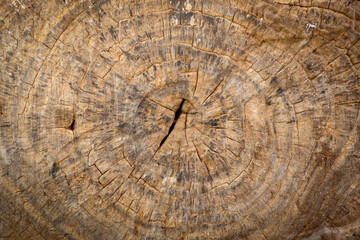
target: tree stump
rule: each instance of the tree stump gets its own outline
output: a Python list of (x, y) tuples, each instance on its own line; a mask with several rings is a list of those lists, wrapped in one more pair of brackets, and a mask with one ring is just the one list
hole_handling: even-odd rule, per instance
[(292, 239), (360, 239), (360, 124), (359, 120), (360, 88), (360, 1), (296, 0), (136, 0), (0, 0), (1, 81), (0, 86), (0, 239)]

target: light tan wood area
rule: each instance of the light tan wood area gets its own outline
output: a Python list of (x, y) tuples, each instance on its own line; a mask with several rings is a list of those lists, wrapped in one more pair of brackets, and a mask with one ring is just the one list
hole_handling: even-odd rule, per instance
[(121, 0), (0, 0), (0, 239), (98, 239), (250, 239), (254, 240), (309, 239), (360, 239), (360, 128), (359, 115), (360, 93), (360, 1), (349, 0)]

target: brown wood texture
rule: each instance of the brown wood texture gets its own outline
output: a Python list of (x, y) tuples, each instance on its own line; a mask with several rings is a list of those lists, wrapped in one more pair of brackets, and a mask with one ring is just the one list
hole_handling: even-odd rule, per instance
[(348, 0), (126, 0), (0, 0), (0, 239), (275, 239), (360, 239), (360, 128), (359, 115), (360, 93), (360, 1)]

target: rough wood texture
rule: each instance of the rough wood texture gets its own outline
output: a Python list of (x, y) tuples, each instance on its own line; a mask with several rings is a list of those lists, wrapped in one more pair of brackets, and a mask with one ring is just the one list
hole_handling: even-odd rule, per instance
[(276, 0), (199, 0), (120, 0), (77, 1), (65, 0), (0, 0), (0, 224), (0, 239), (293, 239), (360, 239), (360, 128), (359, 115), (360, 93), (360, 2), (349, 0)]

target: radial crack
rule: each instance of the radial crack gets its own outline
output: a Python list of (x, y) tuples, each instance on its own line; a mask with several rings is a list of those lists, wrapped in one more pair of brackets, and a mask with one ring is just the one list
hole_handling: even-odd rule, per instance
[(174, 121), (173, 122), (169, 129), (168, 133), (162, 140), (160, 144), (159, 148), (164, 144), (166, 140), (173, 130), (177, 121), (180, 116), (182, 112), (181, 110), (183, 105), (185, 101), (185, 99), (183, 99), (179, 107), (175, 113)]
[(209, 99), (218, 88), (221, 84), (222, 82), (223, 84), (223, 80), (221, 80), (214, 89), (205, 99), (202, 103), (203, 104)]

